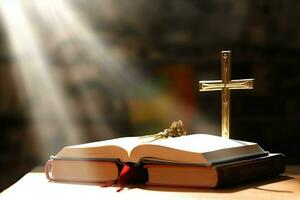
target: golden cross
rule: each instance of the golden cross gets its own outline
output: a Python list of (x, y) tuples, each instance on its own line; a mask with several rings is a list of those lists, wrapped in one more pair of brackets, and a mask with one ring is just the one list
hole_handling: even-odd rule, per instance
[(221, 54), (221, 62), (222, 80), (202, 81), (199, 82), (200, 87), (199, 90), (202, 91), (213, 91), (222, 90), (221, 101), (222, 99), (222, 108), (221, 121), (222, 133), (222, 137), (227, 138), (229, 138), (230, 128), (230, 91), (228, 90), (239, 89), (253, 89), (254, 81), (254, 79), (248, 79), (230, 80), (231, 66), (231, 51), (222, 51)]

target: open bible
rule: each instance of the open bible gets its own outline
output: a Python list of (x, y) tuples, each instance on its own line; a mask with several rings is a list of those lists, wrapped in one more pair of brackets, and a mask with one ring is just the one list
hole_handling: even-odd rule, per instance
[[(65, 147), (48, 161), (46, 168), (46, 174), (49, 179), (55, 181), (71, 181), (94, 182), (117, 181), (125, 163), (129, 163), (142, 166), (146, 169), (147, 176), (149, 176), (148, 184), (159, 184), (163, 185), (165, 180), (159, 180), (157, 177), (169, 177), (160, 175), (168, 173), (173, 176), (176, 176), (176, 170), (174, 171), (174, 166), (182, 170), (200, 169), (213, 169), (214, 166), (219, 166), (230, 163), (240, 162), (244, 160), (251, 160), (261, 157), (268, 157), (268, 152), (264, 151), (258, 144), (250, 142), (228, 139), (217, 136), (205, 134), (194, 134), (178, 137), (149, 141), (149, 139), (141, 137), (127, 137), (108, 140)], [(198, 186), (214, 187), (218, 184), (210, 185), (199, 185), (195, 184), (194, 186)], [(182, 183), (176, 184), (185, 186), (184, 179)], [(166, 166), (172, 167), (169, 170)], [(152, 179), (156, 176), (155, 182)], [(188, 183), (186, 186), (193, 186)], [(215, 176), (216, 180), (219, 177)], [(193, 168), (187, 168), (188, 166)]]

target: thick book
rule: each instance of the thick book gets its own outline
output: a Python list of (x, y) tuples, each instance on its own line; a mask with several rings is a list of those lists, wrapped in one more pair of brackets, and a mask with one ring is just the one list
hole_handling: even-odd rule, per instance
[(248, 142), (223, 138), (218, 136), (203, 134), (194, 134), (179, 137), (156, 140), (154, 141), (146, 137), (127, 137), (103, 141), (70, 146), (65, 147), (48, 161), (45, 168), (47, 177), (51, 180), (56, 181), (70, 181), (97, 182), (116, 181), (119, 177), (121, 171), (125, 163), (145, 163), (149, 162), (162, 164), (187, 165), (194, 165), (206, 167), (215, 166), (222, 163), (228, 163), (253, 157), (265, 156), (269, 153), (265, 151), (256, 143)]
[(148, 172), (148, 179), (147, 184), (152, 185), (174, 186), (187, 187), (199, 187), (206, 188), (225, 187), (270, 177), (274, 177), (284, 172), (285, 168), (285, 158), (283, 154), (270, 154), (265, 156), (240, 160), (238, 161), (228, 162), (211, 166), (203, 166), (187, 164), (169, 164), (161, 163), (145, 162), (144, 166)]

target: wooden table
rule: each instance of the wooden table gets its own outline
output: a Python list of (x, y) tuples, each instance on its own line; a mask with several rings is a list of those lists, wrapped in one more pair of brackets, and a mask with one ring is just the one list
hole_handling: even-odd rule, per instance
[(20, 199), (25, 200), (45, 199), (58, 200), (76, 199), (85, 200), (94, 200), (92, 199), (103, 200), (117, 199), (124, 200), (141, 200), (180, 199), (235, 199), (276, 200), (289, 199), (300, 200), (300, 166), (288, 166), (285, 174), (277, 178), (269, 179), (262, 181), (225, 189), (204, 189), (169, 187), (157, 187), (141, 185), (134, 186), (130, 189), (125, 189), (120, 192), (117, 192), (118, 187), (110, 187), (104, 188), (97, 185), (58, 183), (48, 182), (45, 176), (42, 172), (31, 172), (27, 174), (15, 184), (1, 193), (0, 198), (2, 200), (16, 200)]

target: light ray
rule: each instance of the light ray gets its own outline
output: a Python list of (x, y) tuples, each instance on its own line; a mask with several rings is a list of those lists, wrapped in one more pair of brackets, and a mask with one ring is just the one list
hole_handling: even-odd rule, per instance
[[(149, 82), (150, 78), (139, 70), (137, 66), (132, 65), (122, 54), (114, 53), (114, 46), (100, 36), (101, 34), (92, 29), (86, 21), (79, 14), (73, 6), (70, 1), (60, 0), (28, 0), (24, 1), (12, 0), (3, 0), (2, 5), (2, 14), (6, 27), (7, 33), (11, 43), (13, 53), (17, 62), (16, 72), (24, 82), (24, 91), (28, 96), (33, 120), (38, 132), (37, 137), (46, 156), (50, 155), (54, 146), (70, 144), (84, 141), (85, 137), (81, 133), (78, 125), (82, 116), (78, 113), (79, 108), (75, 106), (70, 110), (67, 103), (74, 100), (69, 96), (65, 96), (63, 90), (65, 86), (62, 82), (68, 80), (75, 82), (95, 81), (98, 86), (105, 88), (101, 96), (111, 95), (113, 100), (124, 98), (133, 116), (131, 120), (137, 120), (148, 121), (147, 113), (141, 109), (146, 105), (162, 124), (169, 125), (170, 121), (181, 119), (185, 122), (189, 119), (194, 119), (187, 125), (196, 124), (204, 125), (197, 130), (207, 130), (214, 125), (206, 120), (197, 111), (189, 112), (189, 107), (166, 91), (159, 91), (164, 94), (155, 96), (138, 94), (139, 86)], [(117, 133), (113, 130), (112, 124), (98, 122), (107, 117), (99, 107), (99, 99), (94, 98), (89, 89), (80, 85), (79, 89), (81, 104), (89, 118), (93, 123), (93, 129), (99, 132), (99, 139), (118, 137)], [(61, 126), (64, 134), (58, 134), (53, 130), (48, 130), (57, 127), (48, 125), (45, 116), (54, 120), (57, 126)], [(49, 142), (54, 134), (62, 140), (60, 145)], [(152, 85), (149, 89), (158, 92), (158, 88)], [(59, 47), (63, 47), (62, 52), (54, 52)], [(139, 106), (138, 100), (144, 101), (143, 105)], [(61, 57), (60, 61), (56, 62), (56, 57)], [(60, 69), (55, 73), (55, 69)]]
[[(49, 156), (49, 153), (53, 153), (57, 150), (59, 143), (64, 141), (69, 144), (78, 143), (81, 137), (78, 131), (72, 123), (71, 119), (65, 105), (64, 96), (58, 83), (54, 78), (50, 68), (47, 57), (43, 55), (43, 50), (40, 46), (39, 37), (35, 34), (35, 30), (28, 18), (28, 16), (24, 10), (24, 6), (21, 1), (15, 0), (3, 0), (1, 6), (2, 12), (2, 16), (10, 43), (16, 66), (14, 70), (20, 85), (29, 102), (30, 111), (34, 126), (36, 130), (35, 139), (36, 137), (36, 144), (39, 148), (40, 158), (45, 159), (45, 155)], [(56, 138), (54, 142), (52, 138)]]

